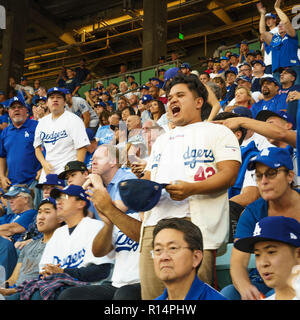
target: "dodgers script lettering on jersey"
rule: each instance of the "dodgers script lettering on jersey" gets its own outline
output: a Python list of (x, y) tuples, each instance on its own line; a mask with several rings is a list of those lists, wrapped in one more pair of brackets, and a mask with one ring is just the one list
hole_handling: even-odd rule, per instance
[(71, 254), (66, 257), (61, 259), (57, 256), (54, 256), (53, 259), (53, 264), (60, 264), (61, 268), (76, 268), (80, 266), (83, 262), (86, 252), (87, 251), (83, 248), (77, 252), (71, 255)]
[(131, 250), (135, 252), (137, 249), (139, 245), (139, 244), (131, 239), (123, 233), (120, 230), (118, 233), (118, 236), (115, 244), (116, 248), (116, 252), (125, 251), (131, 251)]
[(57, 141), (61, 139), (69, 137), (66, 131), (67, 130), (63, 130), (58, 132), (53, 131), (52, 133), (48, 134), (42, 131), (41, 130), (40, 137), (41, 141), (45, 143), (50, 143), (54, 145)]
[(183, 155), (184, 161), (185, 159), (184, 165), (189, 165), (191, 169), (195, 168), (197, 162), (200, 163), (211, 163), (215, 161), (215, 158), (211, 149), (190, 149), (189, 145), (187, 149), (187, 150)]

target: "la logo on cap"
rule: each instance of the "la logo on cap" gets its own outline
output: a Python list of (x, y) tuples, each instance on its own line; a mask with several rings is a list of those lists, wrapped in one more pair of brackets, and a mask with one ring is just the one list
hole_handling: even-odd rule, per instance
[(290, 233), (290, 239), (298, 239), (298, 238), (294, 233)]
[(258, 222), (257, 221), (253, 234), (253, 236), (257, 236), (261, 234), (261, 229)]

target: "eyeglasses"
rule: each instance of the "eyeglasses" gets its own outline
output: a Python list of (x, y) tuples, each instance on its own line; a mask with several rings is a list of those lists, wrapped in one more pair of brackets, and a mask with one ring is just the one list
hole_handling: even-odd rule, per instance
[(277, 176), (278, 172), (283, 171), (287, 172), (290, 170), (286, 169), (281, 169), (269, 168), (263, 173), (257, 172), (253, 174), (252, 173), (252, 177), (256, 179), (256, 181), (261, 181), (264, 175), (266, 179), (273, 179)]
[(189, 247), (175, 246), (169, 246), (171, 247), (163, 248), (155, 248), (152, 250), (150, 252), (152, 256), (152, 258), (161, 256), (163, 252), (165, 252), (171, 256), (173, 256), (177, 254), (181, 249), (186, 249), (193, 250)]
[(21, 195), (17, 195), (15, 196), (9, 197), (8, 200), (15, 200), (23, 196)]

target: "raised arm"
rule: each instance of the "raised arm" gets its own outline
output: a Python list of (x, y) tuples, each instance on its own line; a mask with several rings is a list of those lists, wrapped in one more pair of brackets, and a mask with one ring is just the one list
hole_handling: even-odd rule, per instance
[(280, 7), (281, 3), (281, 0), (276, 0), (274, 6), (276, 12), (279, 18), (281, 23), (283, 23), (286, 31), (289, 36), (294, 37), (296, 36), (296, 32), (291, 23), (288, 17)]
[(274, 124), (269, 123), (257, 120), (244, 117), (239, 117), (235, 118), (232, 118), (220, 121), (215, 121), (219, 123), (221, 122), (229, 128), (229, 129), (234, 130), (240, 127), (243, 127), (247, 129), (250, 129), (267, 138), (287, 143), (293, 147), (296, 147), (296, 133), (295, 131), (282, 128)]
[(257, 8), (260, 14), (259, 27), (259, 31), (264, 41), (268, 44), (270, 44), (272, 40), (273, 35), (272, 34), (272, 33), (266, 31), (266, 27), (265, 18), (266, 10), (263, 6), (261, 2), (260, 1), (257, 5)]

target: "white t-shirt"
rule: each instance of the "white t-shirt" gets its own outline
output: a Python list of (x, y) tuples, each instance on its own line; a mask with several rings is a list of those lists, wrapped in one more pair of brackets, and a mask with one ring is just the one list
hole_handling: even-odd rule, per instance
[[(226, 160), (235, 160), (241, 163), (241, 156), (239, 144), (234, 134), (226, 127), (222, 125), (218, 125), (208, 122), (200, 122), (182, 127), (178, 127), (158, 137), (152, 148), (151, 154), (145, 170), (151, 172), (151, 180), (161, 183), (169, 183), (176, 180), (180, 180), (192, 182), (204, 180), (218, 172), (217, 163)], [(157, 205), (151, 210), (145, 213), (144, 226), (151, 226), (156, 225), (158, 221), (164, 218), (178, 217), (181, 218), (190, 216), (192, 220), (201, 230), (203, 234), (205, 249), (217, 249), (221, 244), (227, 240), (229, 223), (229, 208), (227, 190), (209, 195), (198, 195), (192, 196), (182, 201), (173, 201), (164, 189), (161, 198)]]
[(47, 243), (39, 264), (39, 269), (41, 273), (43, 267), (47, 264), (60, 264), (61, 268), (74, 268), (85, 267), (92, 263), (97, 265), (107, 263), (114, 263), (112, 250), (107, 256), (101, 257), (95, 257), (92, 252), (92, 246), (94, 238), (104, 225), (102, 221), (92, 219), (88, 217), (84, 217), (70, 235), (68, 227), (69, 226), (65, 225), (55, 230), (52, 237)]
[[(264, 52), (264, 62), (266, 66), (272, 65), (272, 54), (271, 50), (268, 54), (265, 50)], [(277, 27), (273, 28), (273, 29), (268, 32), (271, 32), (273, 34), (279, 33), (278, 32), (278, 27)]]
[(241, 145), (243, 148), (243, 146), (247, 146), (251, 141), (254, 141), (257, 148), (260, 151), (265, 148), (274, 147), (275, 147), (274, 145), (270, 143), (266, 137), (255, 132), (254, 132), (252, 136), (246, 140), (245, 139)]
[[(115, 261), (114, 270), (112, 276), (112, 285), (115, 287), (120, 288), (121, 286), (138, 283), (140, 282), (139, 271), (139, 243), (132, 240), (126, 235), (118, 228), (114, 225), (112, 242), (114, 247), (115, 253)], [(135, 219), (139, 220), (139, 213), (129, 213), (128, 215)]]
[[(77, 160), (77, 149), (81, 148), (90, 144), (83, 121), (78, 116), (66, 110), (58, 119), (52, 119), (52, 114), (47, 115), (40, 120), (35, 131), (34, 148), (43, 145), (46, 151), (45, 159), (55, 168), (53, 173), (58, 174), (64, 171), (64, 166), (70, 161)], [(41, 183), (45, 181), (45, 173), (43, 169), (41, 175), (39, 182)]]

